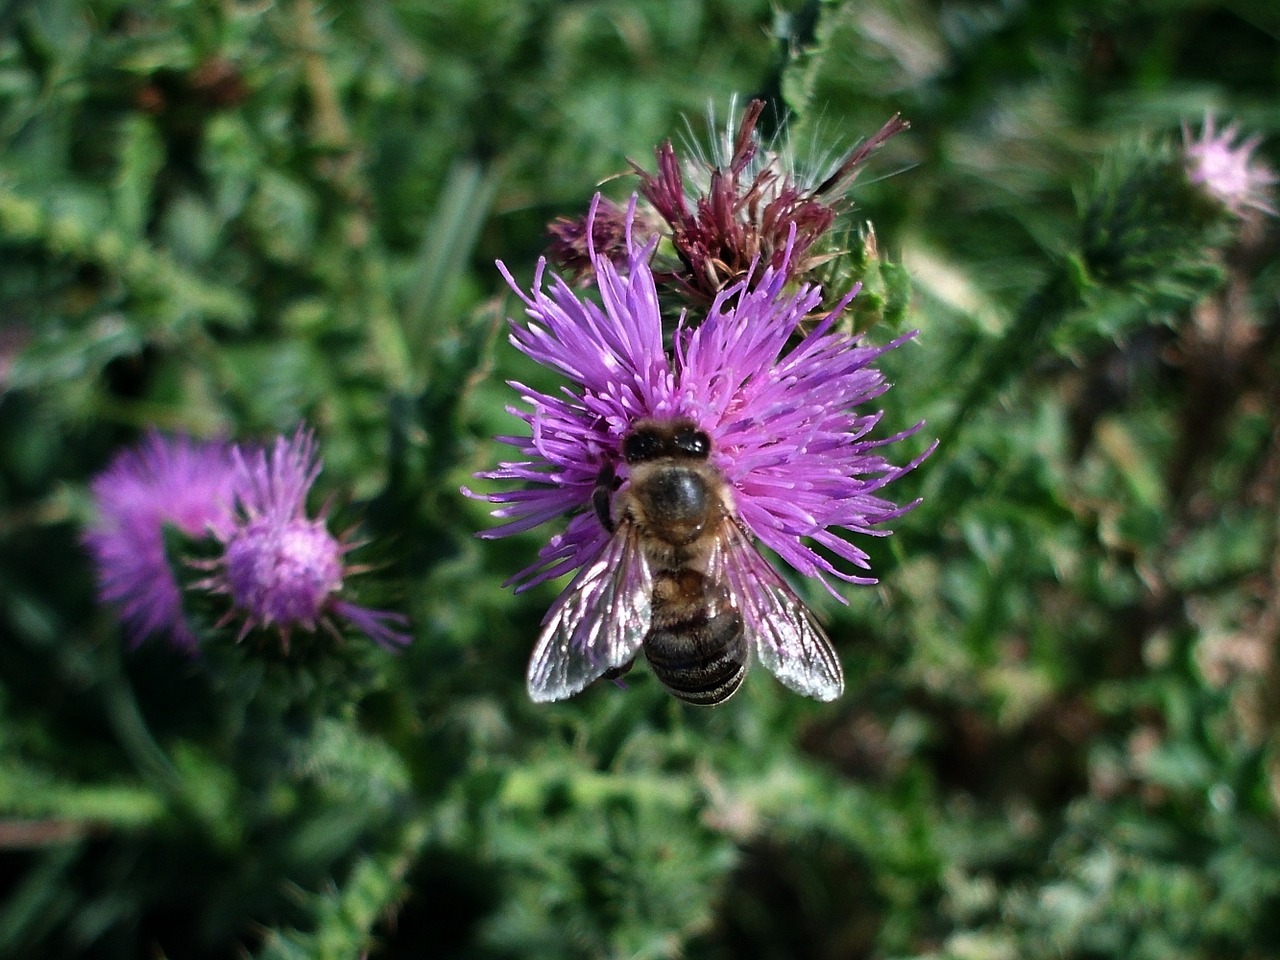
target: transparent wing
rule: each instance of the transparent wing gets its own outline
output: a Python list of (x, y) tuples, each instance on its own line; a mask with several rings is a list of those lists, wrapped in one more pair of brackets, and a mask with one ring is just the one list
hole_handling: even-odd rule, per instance
[(796, 692), (823, 701), (836, 699), (843, 691), (843, 675), (839, 659), (824, 631), (807, 607), (755, 547), (750, 534), (734, 518), (726, 518), (708, 570), (712, 578), (727, 585), (731, 599), (741, 612), (748, 638), (761, 662), (785, 685)]
[(623, 523), (593, 563), (582, 568), (546, 616), (527, 671), (528, 690), (534, 702), (551, 702), (575, 695), (607, 671), (627, 665), (636, 654), (651, 624), (652, 576), (633, 524)]

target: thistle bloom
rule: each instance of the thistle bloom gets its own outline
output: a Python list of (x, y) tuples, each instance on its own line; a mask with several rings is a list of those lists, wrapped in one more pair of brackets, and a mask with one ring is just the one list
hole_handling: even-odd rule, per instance
[(234, 608), (223, 621), (242, 619), (241, 638), (255, 627), (277, 627), (286, 646), (295, 626), (312, 632), (322, 623), (332, 628), (334, 616), (343, 619), (384, 647), (393, 648), (409, 643), (410, 636), (397, 628), (407, 623), (402, 615), (370, 609), (339, 599), (345, 575), (357, 571), (344, 565), (343, 556), (356, 545), (342, 542), (329, 532), (324, 518), (310, 519), (306, 514), (306, 498), (321, 469), (313, 435), (300, 429), (291, 440), (279, 436), (270, 450), (234, 450), (236, 511), (233, 525), (218, 532), (225, 549), (214, 575), (201, 585), (230, 597)]
[(477, 496), (497, 505), (492, 513), (503, 523), (480, 536), (492, 539), (522, 532), (570, 514), (567, 530), (550, 538), (534, 565), (513, 577), (519, 591), (583, 567), (601, 555), (611, 536), (590, 506), (601, 476), (629, 477), (622, 444), (637, 420), (690, 421), (711, 439), (709, 461), (730, 487), (737, 520), (799, 573), (818, 578), (835, 594), (829, 577), (860, 584), (875, 581), (845, 568), (868, 569), (868, 554), (840, 534), (887, 535), (879, 526), (909, 510), (880, 497), (881, 489), (921, 461), (895, 467), (881, 455), (882, 448), (915, 431), (872, 440), (879, 413), (856, 414), (853, 408), (879, 397), (889, 385), (871, 363), (906, 337), (883, 347), (866, 346), (831, 328), (852, 294), (789, 351), (786, 345), (821, 300), (821, 290), (812, 286), (789, 287), (796, 232), (793, 228), (780, 260), (720, 291), (700, 325), (678, 325), (670, 354), (665, 345), (654, 275), (648, 262), (654, 247), (627, 236), (627, 263), (620, 267), (591, 251), (601, 305), (579, 298), (560, 277), (544, 287), (545, 260), (539, 263), (532, 292), (523, 292), (502, 263), (498, 268), (525, 304), (529, 322), (512, 322), (511, 342), (527, 356), (567, 377), (570, 388), (550, 395), (513, 382), (530, 409), (511, 411), (530, 425), (532, 436), (498, 438), (519, 450), (519, 458), (479, 477), (522, 484), (520, 489)]
[(1218, 203), (1237, 216), (1244, 216), (1249, 209), (1276, 215), (1271, 188), (1277, 181), (1277, 176), (1267, 165), (1255, 159), (1254, 153), (1261, 142), (1261, 136), (1255, 135), (1236, 143), (1241, 127), (1233, 122), (1220, 132), (1215, 132), (1215, 118), (1208, 113), (1200, 139), (1193, 139), (1190, 129), (1183, 124), (1183, 147), (1184, 163), (1188, 179)]
[(166, 436), (152, 432), (137, 447), (121, 451), (91, 485), (98, 516), (83, 538), (95, 564), (100, 600), (117, 608), (128, 635), (135, 645), (152, 636), (165, 634), (174, 646), (192, 653), (199, 644), (183, 613), (181, 591), (165, 552), (164, 528), (170, 525), (191, 538), (227, 534), (232, 526), (236, 467), (229, 444)]
[(385, 647), (407, 644), (409, 636), (395, 628), (406, 621), (397, 614), (372, 610), (338, 599), (345, 575), (355, 571), (343, 565), (343, 556), (355, 545), (342, 543), (328, 532), (323, 519), (311, 520), (305, 516), (305, 499), (320, 469), (312, 435), (299, 431), (291, 441), (279, 437), (270, 453), (151, 432), (138, 447), (122, 451), (91, 484), (99, 517), (83, 537), (97, 571), (100, 599), (119, 608), (121, 620), (134, 644), (156, 634), (166, 634), (173, 645), (194, 654), (200, 644), (184, 613), (182, 592), (165, 551), (164, 529), (170, 525), (192, 539), (209, 538), (225, 547), (220, 560), (190, 563), (216, 572), (193, 587), (229, 596), (235, 608), (223, 620), (243, 619), (242, 637), (254, 626), (277, 626), (286, 640), (295, 625), (311, 630), (337, 615)]

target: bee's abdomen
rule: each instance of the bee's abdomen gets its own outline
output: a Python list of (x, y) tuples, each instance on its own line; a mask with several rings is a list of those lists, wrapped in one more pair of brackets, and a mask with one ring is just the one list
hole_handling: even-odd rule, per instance
[(680, 572), (662, 571), (655, 575), (653, 619), (643, 645), (645, 654), (656, 677), (678, 698), (696, 705), (716, 705), (728, 699), (742, 683), (748, 664), (748, 650), (740, 614), (719, 597), (706, 592), (701, 574), (686, 570)]

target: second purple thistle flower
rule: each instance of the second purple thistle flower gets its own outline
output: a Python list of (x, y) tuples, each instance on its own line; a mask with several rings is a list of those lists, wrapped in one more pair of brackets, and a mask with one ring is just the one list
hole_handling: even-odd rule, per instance
[(237, 508), (234, 525), (218, 538), (226, 546), (222, 558), (213, 565), (213, 575), (200, 584), (205, 588), (228, 596), (233, 603), (222, 623), (240, 622), (240, 640), (254, 628), (276, 628), (286, 651), (293, 628), (314, 632), (321, 624), (336, 635), (338, 621), (346, 621), (385, 648), (393, 650), (410, 642), (404, 616), (369, 608), (341, 599), (346, 574), (353, 572), (344, 562), (344, 556), (356, 546), (330, 534), (325, 514), (313, 519), (306, 514), (306, 500), (321, 470), (315, 437), (301, 428), (291, 438), (277, 437), (270, 449), (235, 450)]
[[(195, 655), (203, 643), (186, 617), (184, 591), (172, 568), (180, 564), (207, 571), (207, 576), (189, 586), (192, 591), (226, 595), (231, 602), (219, 625), (239, 623), (239, 640), (256, 628), (275, 628), (286, 650), (293, 629), (313, 632), (322, 625), (334, 634), (343, 620), (389, 650), (408, 644), (407, 620), (398, 613), (368, 608), (344, 599), (344, 577), (361, 569), (347, 564), (344, 558), (357, 545), (330, 534), (325, 513), (313, 519), (306, 514), (306, 500), (321, 468), (314, 435), (301, 428), (291, 438), (277, 437), (271, 448), (243, 447), (152, 433), (138, 446), (121, 452), (91, 484), (98, 514), (83, 538), (97, 569), (100, 599), (116, 608), (134, 644), (154, 635), (166, 636), (174, 645)], [(166, 554), (165, 526), (174, 526), (190, 540), (212, 539), (224, 548), (216, 559)]]
[(754, 655), (789, 688), (821, 700), (835, 699), (844, 687), (839, 659), (815, 617), (756, 548), (757, 538), (801, 574), (816, 577), (835, 594), (829, 577), (855, 583), (875, 582), (844, 568), (868, 569), (868, 554), (840, 534), (887, 535), (879, 526), (909, 510), (879, 496), (882, 488), (921, 462), (895, 467), (881, 449), (916, 430), (874, 440), (870, 435), (881, 415), (853, 411), (889, 388), (871, 362), (907, 337), (883, 347), (866, 346), (831, 329), (841, 306), (791, 348), (802, 322), (821, 302), (821, 290), (805, 285), (787, 292), (787, 259), (721, 291), (700, 325), (678, 327), (667, 349), (650, 259), (654, 248), (636, 242), (628, 230), (626, 264), (620, 267), (591, 251), (600, 304), (580, 298), (559, 276), (544, 287), (545, 261), (540, 262), (532, 292), (522, 291), (502, 264), (500, 270), (525, 303), (528, 322), (512, 322), (511, 342), (532, 359), (564, 375), (574, 386), (552, 396), (513, 382), (530, 409), (512, 411), (531, 427), (531, 437), (500, 437), (522, 456), (480, 477), (520, 483), (521, 489), (482, 495), (503, 523), (480, 536), (502, 538), (570, 514), (569, 526), (543, 546), (537, 563), (514, 577), (520, 590), (573, 571), (576, 575), (545, 617), (527, 674), (529, 693), (536, 702), (568, 698), (599, 678), (618, 677), (642, 651), (658, 679), (677, 697), (696, 704), (719, 704), (737, 690)]

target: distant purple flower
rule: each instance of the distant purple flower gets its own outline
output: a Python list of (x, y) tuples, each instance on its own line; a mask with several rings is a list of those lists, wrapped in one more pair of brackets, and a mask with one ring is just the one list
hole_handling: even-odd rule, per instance
[(17, 359), (31, 339), (31, 330), (23, 324), (0, 319), (0, 400), (11, 385), (11, 376)]
[(368, 609), (339, 599), (345, 575), (355, 571), (344, 566), (343, 557), (355, 545), (341, 542), (328, 531), (325, 518), (311, 519), (306, 516), (306, 498), (321, 469), (312, 434), (300, 429), (291, 440), (279, 436), (270, 449), (234, 449), (236, 510), (233, 525), (218, 532), (225, 549), (212, 577), (202, 585), (229, 596), (234, 608), (223, 621), (242, 620), (241, 637), (255, 627), (277, 627), (286, 646), (294, 627), (314, 631), (321, 623), (332, 627), (332, 617), (342, 618), (386, 648), (407, 645), (411, 637), (399, 629), (408, 622), (399, 614)]
[(1254, 158), (1254, 153), (1261, 142), (1261, 136), (1255, 135), (1236, 143), (1241, 127), (1234, 121), (1219, 133), (1215, 131), (1215, 118), (1207, 113), (1200, 139), (1193, 139), (1190, 129), (1184, 124), (1183, 129), (1185, 168), (1190, 181), (1236, 216), (1244, 216), (1250, 208), (1274, 215), (1277, 213), (1270, 187), (1277, 183), (1277, 176), (1269, 167)]
[(880, 413), (854, 413), (889, 387), (871, 363), (906, 337), (883, 347), (865, 346), (831, 327), (852, 294), (791, 349), (786, 346), (821, 300), (821, 290), (807, 285), (789, 289), (791, 247), (784, 248), (780, 261), (720, 291), (701, 324), (678, 326), (672, 353), (665, 348), (654, 275), (648, 262), (654, 248), (628, 239), (628, 262), (620, 268), (601, 255), (592, 255), (602, 306), (582, 299), (558, 276), (544, 289), (545, 261), (540, 261), (531, 294), (523, 292), (502, 263), (498, 267), (525, 304), (529, 322), (512, 322), (511, 343), (535, 361), (566, 376), (572, 387), (550, 395), (513, 382), (530, 409), (511, 411), (531, 426), (532, 437), (499, 437), (519, 451), (520, 458), (480, 477), (521, 484), (519, 489), (475, 496), (498, 505), (492, 513), (504, 523), (480, 535), (490, 539), (512, 535), (571, 514), (569, 525), (541, 550), (538, 562), (513, 578), (522, 590), (588, 565), (599, 557), (611, 538), (591, 506), (601, 475), (614, 475), (625, 485), (629, 474), (622, 443), (637, 420), (690, 421), (711, 438), (710, 463), (731, 487), (737, 520), (796, 570), (831, 587), (828, 576), (855, 583), (875, 582), (836, 566), (836, 561), (867, 570), (868, 554), (839, 534), (886, 535), (879, 526), (908, 510), (879, 496), (881, 489), (920, 462), (895, 467), (881, 455), (881, 449), (913, 431), (871, 440)]
[(171, 437), (152, 432), (138, 446), (121, 451), (91, 485), (99, 516), (83, 538), (96, 566), (99, 596), (103, 602), (115, 606), (133, 644), (155, 635), (166, 635), (174, 646), (192, 652), (199, 644), (183, 613), (181, 592), (165, 552), (164, 528), (171, 525), (192, 538), (227, 535), (232, 525), (236, 466), (230, 448), (226, 443), (197, 441), (187, 437)]

